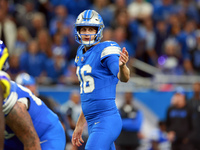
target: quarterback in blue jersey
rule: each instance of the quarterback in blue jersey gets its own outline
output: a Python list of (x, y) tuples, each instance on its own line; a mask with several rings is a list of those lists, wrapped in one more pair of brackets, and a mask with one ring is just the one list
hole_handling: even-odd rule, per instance
[(114, 142), (120, 134), (122, 126), (122, 121), (115, 103), (116, 87), (118, 80), (125, 82), (129, 81), (130, 76), (130, 72), (126, 64), (129, 58), (128, 53), (124, 47), (122, 51), (117, 42), (110, 41), (100, 42), (104, 26), (103, 21), (101, 17), (96, 11), (92, 10), (86, 10), (77, 17), (75, 25), (75, 40), (82, 45), (77, 49), (77, 54), (75, 60), (75, 64), (77, 67), (76, 73), (79, 79), (80, 83), (80, 88), (82, 111), (77, 122), (72, 138), (72, 144), (79, 146), (84, 142), (81, 136), (82, 136), (83, 127), (86, 121), (88, 125), (89, 137), (87, 141), (85, 149), (88, 150), (115, 150)]
[[(27, 88), (20, 85), (10, 80), (9, 76), (5, 71), (0, 71), (0, 84), (3, 89), (3, 95), (4, 99), (3, 104), (3, 110), (5, 117), (5, 122), (6, 124), (5, 131), (4, 150), (42, 150), (40, 149), (49, 150), (65, 150), (65, 142), (66, 142), (64, 130), (56, 114), (55, 114), (37, 97)], [(6, 48), (2, 41), (0, 41), (0, 47), (1, 51), (0, 58), (0, 70), (5, 69), (6, 64), (8, 57), (8, 53)]]

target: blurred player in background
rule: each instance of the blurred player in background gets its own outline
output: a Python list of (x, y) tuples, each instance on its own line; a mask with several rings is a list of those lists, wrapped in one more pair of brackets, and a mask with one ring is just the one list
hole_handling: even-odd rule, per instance
[(51, 98), (44, 96), (40, 95), (38, 92), (38, 90), (35, 78), (31, 76), (27, 73), (23, 72), (25, 73), (22, 73), (18, 74), (18, 75), (15, 80), (16, 83), (26, 87), (27, 88), (36, 96), (42, 100), (48, 107), (49, 108), (54, 112), (58, 109), (56, 109), (58, 106), (58, 104)]
[(79, 146), (84, 142), (82, 138), (83, 126), (87, 120), (88, 126), (89, 137), (85, 149), (90, 150), (115, 150), (114, 142), (120, 134), (122, 126), (122, 121), (119, 113), (115, 103), (116, 87), (118, 80), (125, 82), (129, 81), (130, 76), (130, 72), (126, 64), (129, 58), (128, 53), (124, 47), (121, 53), (121, 47), (115, 42), (109, 41), (100, 43), (104, 26), (103, 21), (101, 17), (96, 11), (92, 10), (86, 10), (77, 17), (75, 25), (75, 40), (82, 45), (77, 49), (77, 54), (75, 60), (75, 65), (78, 67), (76, 72), (80, 82), (80, 88), (82, 111), (77, 122), (72, 138), (72, 144)]
[[(16, 83), (21, 85), (27, 88), (36, 96), (44, 102), (48, 108), (54, 112), (58, 116), (60, 121), (62, 124), (65, 131), (66, 132), (67, 127), (68, 129), (69, 124), (68, 120), (64, 118), (66, 117), (64, 115), (61, 111), (60, 113), (59, 104), (54, 101), (54, 99), (50, 98), (51, 97), (41, 95), (39, 94), (37, 84), (35, 78), (31, 76), (27, 73), (23, 72), (25, 73), (22, 73), (18, 74), (15, 80)], [(70, 141), (67, 132), (66, 134), (67, 136), (66, 140), (69, 141)]]
[[(17, 131), (15, 134), (19, 137), (22, 143), (24, 143), (24, 149), (26, 149), (26, 150), (30, 147), (32, 147), (33, 150), (36, 149), (41, 149), (39, 141), (39, 138), (30, 120), (31, 120), (30, 116), (23, 112), (23, 104), (22, 107), (19, 103), (15, 103), (17, 102), (17, 96), (15, 92), (12, 92), (11, 94), (11, 87), (9, 75), (3, 71), (0, 71), (0, 82), (1, 87), (3, 90), (3, 98), (4, 100), (2, 104), (3, 104), (3, 110), (5, 117), (6, 124), (9, 124), (13, 131)], [(1, 40), (0, 43), (0, 70), (7, 70), (8, 66), (8, 56), (9, 56), (7, 48), (5, 46)], [(25, 121), (19, 118), (23, 118), (27, 120)], [(7, 138), (7, 135), (9, 134), (5, 134), (5, 138)], [(12, 118), (13, 122), (10, 121)]]
[[(0, 82), (3, 88), (4, 93), (3, 110), (5, 117), (6, 126), (5, 135), (4, 150), (38, 150), (42, 149), (55, 150), (64, 150), (65, 146), (65, 134), (62, 126), (56, 114), (55, 114), (38, 98), (28, 89), (11, 81), (7, 73), (3, 71), (0, 71)], [(1, 61), (0, 69), (5, 71), (8, 67), (8, 62), (7, 64), (8, 56), (8, 52), (5, 46), (1, 40), (0, 42), (0, 63)]]
[[(4, 116), (3, 112), (2, 105), (0, 105), (0, 150), (3, 150), (4, 136)], [(1, 85), (0, 88), (0, 103), (4, 104), (3, 103), (3, 99), (4, 101), (3, 94), (3, 89)]]
[[(5, 120), (4, 118), (3, 107), (4, 106), (0, 105), (0, 150), (3, 150), (4, 136)], [(2, 81), (4, 81), (1, 77), (0, 79), (0, 103), (3, 104), (5, 89), (4, 85)], [(4, 66), (1, 64), (5, 62), (1, 61), (0, 64), (0, 70), (4, 69), (2, 67)], [(0, 58), (1, 58), (3, 54), (3, 51), (0, 47)], [(8, 55), (7, 51), (5, 49), (4, 51), (4, 55)]]

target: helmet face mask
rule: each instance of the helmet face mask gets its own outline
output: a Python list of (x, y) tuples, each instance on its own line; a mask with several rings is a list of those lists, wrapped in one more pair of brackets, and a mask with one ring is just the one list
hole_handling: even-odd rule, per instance
[[(96, 39), (91, 40), (93, 35), (94, 37), (95, 38), (96, 38), (96, 34), (79, 34), (80, 36), (79, 40), (81, 44), (85, 45), (86, 47), (94, 44), (95, 42), (95, 40)], [(90, 39), (89, 37), (89, 41), (86, 41), (82, 40), (82, 36), (84, 35), (88, 35), (87, 36), (89, 35)]]
[(7, 59), (4, 64), (2, 69), (0, 70), (4, 71), (7, 71), (9, 68), (9, 64), (8, 59)]
[[(74, 30), (75, 34), (75, 39), (79, 44), (83, 44), (84, 46), (89, 47), (97, 43), (102, 39), (103, 35), (103, 31), (104, 25), (103, 21), (101, 17), (96, 11), (92, 10), (86, 10), (83, 12), (77, 17)], [(82, 35), (86, 35), (86, 34), (81, 34), (80, 33), (80, 28), (84, 26), (88, 27), (86, 26), (96, 27), (97, 29), (97, 33), (95, 34), (87, 34), (88, 35), (90, 35), (90, 40), (88, 41), (83, 41), (82, 39)], [(93, 36), (93, 35), (95, 36), (94, 40), (91, 40), (91, 36)]]

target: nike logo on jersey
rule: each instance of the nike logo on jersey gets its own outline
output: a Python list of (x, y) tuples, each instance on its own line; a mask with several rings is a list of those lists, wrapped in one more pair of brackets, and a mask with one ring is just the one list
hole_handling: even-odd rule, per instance
[(5, 139), (9, 139), (13, 137), (14, 136), (16, 135), (13, 133), (8, 133), (5, 129), (4, 131), (4, 135), (5, 135), (4, 137)]
[(111, 44), (111, 46), (117, 45), (115, 44)]
[(47, 142), (47, 140), (43, 140), (45, 141), (41, 141), (40, 144)]
[(95, 125), (99, 123), (101, 122), (96, 122), (94, 123)]

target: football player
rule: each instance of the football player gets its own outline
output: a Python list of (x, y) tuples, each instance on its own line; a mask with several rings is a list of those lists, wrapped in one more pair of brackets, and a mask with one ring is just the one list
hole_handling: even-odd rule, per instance
[(81, 136), (82, 134), (84, 124), (87, 120), (88, 125), (89, 137), (87, 141), (85, 149), (90, 150), (115, 150), (114, 142), (120, 134), (122, 126), (122, 121), (115, 103), (116, 87), (118, 80), (124, 82), (128, 82), (130, 76), (130, 72), (126, 64), (129, 60), (129, 56), (126, 48), (121, 49), (116, 42), (110, 41), (100, 42), (102, 35), (104, 25), (103, 21), (101, 17), (96, 11), (92, 10), (86, 10), (77, 17), (75, 24), (75, 40), (82, 45), (77, 49), (77, 54), (75, 60), (75, 65), (78, 67), (76, 72), (80, 82), (80, 90), (82, 110), (81, 114), (77, 122), (72, 138), (72, 144), (79, 146), (84, 142)]
[[(4, 136), (4, 116), (3, 112), (2, 105), (0, 105), (0, 150), (3, 150)], [(0, 85), (0, 103), (4, 104), (3, 103), (3, 89)]]
[[(6, 126), (5, 133), (4, 150), (38, 150), (42, 149), (47, 150), (65, 150), (65, 142), (66, 142), (64, 130), (56, 114), (51, 111), (46, 105), (27, 88), (15, 83), (15, 82), (11, 81), (7, 73), (3, 71), (0, 71), (0, 82), (4, 92), (3, 110), (5, 117)], [(0, 41), (0, 69), (5, 71), (8, 67), (8, 62), (7, 64), (8, 56), (8, 51), (2, 41)]]

